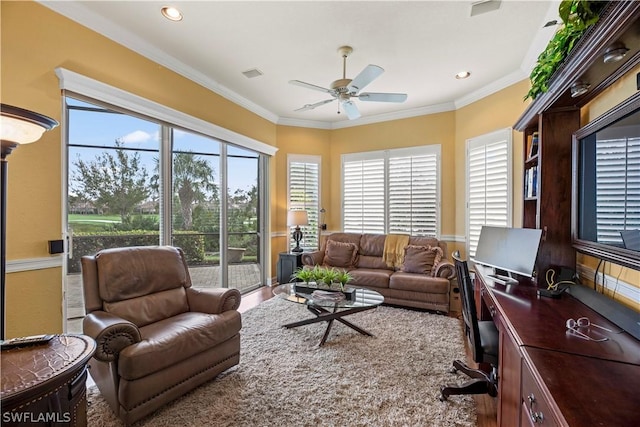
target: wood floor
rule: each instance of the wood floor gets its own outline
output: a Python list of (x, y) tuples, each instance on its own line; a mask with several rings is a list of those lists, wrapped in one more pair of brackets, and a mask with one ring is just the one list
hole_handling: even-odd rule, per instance
[[(497, 427), (497, 399), (486, 395), (478, 395), (474, 397), (476, 403), (477, 423), (478, 427)], [(273, 297), (272, 291), (272, 287), (263, 287), (255, 291), (243, 295), (239, 311), (242, 313)], [(467, 359), (471, 360), (471, 353), (468, 345), (466, 345), (467, 355)], [(452, 316), (457, 316), (457, 313), (451, 313)]]

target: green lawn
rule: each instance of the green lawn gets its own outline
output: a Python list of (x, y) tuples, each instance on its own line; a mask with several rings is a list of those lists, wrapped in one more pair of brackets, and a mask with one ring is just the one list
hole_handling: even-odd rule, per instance
[(88, 214), (69, 214), (68, 219), (69, 223), (86, 223), (84, 222), (93, 223), (97, 222), (108, 223), (120, 223), (121, 219), (119, 215), (110, 215)]

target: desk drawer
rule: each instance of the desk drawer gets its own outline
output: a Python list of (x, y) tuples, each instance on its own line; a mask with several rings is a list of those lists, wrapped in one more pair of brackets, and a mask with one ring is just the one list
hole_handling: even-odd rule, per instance
[(555, 426), (561, 425), (554, 419), (552, 411), (538, 384), (535, 380), (527, 364), (523, 362), (522, 371), (522, 407), (520, 425), (522, 427)]

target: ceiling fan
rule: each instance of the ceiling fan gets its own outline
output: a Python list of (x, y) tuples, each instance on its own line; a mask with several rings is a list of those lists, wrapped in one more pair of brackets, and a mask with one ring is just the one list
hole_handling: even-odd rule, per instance
[(353, 79), (346, 79), (346, 59), (353, 52), (353, 48), (349, 46), (342, 46), (337, 50), (343, 59), (343, 74), (342, 78), (332, 82), (329, 89), (297, 80), (290, 80), (289, 83), (295, 85), (331, 94), (332, 98), (312, 104), (307, 104), (294, 111), (302, 111), (311, 110), (335, 100), (338, 100), (350, 120), (358, 119), (361, 115), (356, 105), (351, 98), (357, 98), (363, 101), (388, 102), (403, 103), (407, 98), (407, 94), (395, 93), (389, 93), (359, 92), (366, 86), (383, 73), (384, 69), (376, 65), (368, 65)]

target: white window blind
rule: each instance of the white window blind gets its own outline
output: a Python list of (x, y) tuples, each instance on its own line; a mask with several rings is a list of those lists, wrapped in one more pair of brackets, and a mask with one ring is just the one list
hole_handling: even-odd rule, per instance
[[(303, 233), (303, 239), (301, 242), (301, 247), (306, 250), (313, 250), (319, 248), (319, 213), (320, 191), (320, 156), (304, 156), (290, 155), (288, 158), (288, 185), (289, 193), (288, 200), (288, 210), (306, 210), (308, 215), (309, 225), (300, 227)], [(289, 235), (289, 244), (291, 250), (295, 246), (295, 242), (291, 237), (291, 233), (295, 227), (291, 227)]]
[(511, 139), (511, 129), (505, 129), (478, 137), (467, 141), (467, 199), (467, 251), (470, 257), (474, 257), (482, 225), (503, 226), (511, 226)]
[(597, 237), (599, 242), (622, 244), (620, 230), (640, 228), (640, 138), (623, 138), (619, 139), (598, 140), (596, 146), (596, 183)]
[(343, 155), (343, 231), (348, 232), (373, 233), (406, 233), (414, 235), (426, 235), (439, 236), (439, 169), (440, 145)]
[(434, 154), (418, 156), (396, 157), (389, 158), (389, 233), (405, 233), (413, 235), (436, 235), (437, 219), (437, 159)]

